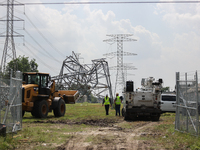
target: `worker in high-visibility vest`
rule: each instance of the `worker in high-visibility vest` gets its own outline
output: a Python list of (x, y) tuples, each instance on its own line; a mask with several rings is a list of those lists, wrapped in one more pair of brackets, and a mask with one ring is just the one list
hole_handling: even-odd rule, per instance
[(117, 92), (116, 97), (114, 101), (116, 113), (116, 117), (118, 113), (120, 117), (120, 108), (122, 101), (122, 97), (121, 99), (118, 93)]
[(107, 94), (106, 96), (103, 100), (102, 106), (105, 105), (106, 115), (109, 115), (109, 106), (111, 106), (111, 102), (109, 97), (108, 96)]

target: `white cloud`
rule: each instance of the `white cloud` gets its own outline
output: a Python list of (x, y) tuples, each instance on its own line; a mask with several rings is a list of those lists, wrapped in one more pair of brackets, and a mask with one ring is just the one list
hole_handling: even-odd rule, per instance
[(184, 4), (180, 5), (176, 4), (157, 4), (157, 9), (156, 13), (158, 13), (158, 12), (163, 15), (163, 21), (164, 21), (172, 28), (176, 30), (184, 29), (185, 30), (195, 30), (199, 32), (200, 32), (199, 28), (200, 20), (200, 13), (199, 8), (200, 10), (200, 5), (198, 4)]
[[(111, 8), (105, 11), (104, 6), (101, 5), (102, 9), (97, 8), (93, 9), (88, 5), (67, 5), (57, 6), (59, 9), (53, 6), (43, 5), (39, 6), (35, 5), (30, 6), (26, 6), (26, 14), (48, 40), (60, 51), (65, 55), (61, 56), (46, 43), (26, 18), (26, 30), (53, 56), (60, 61), (60, 65), (52, 59), (40, 53), (41, 49), (33, 42), (29, 36), (25, 34), (25, 39), (30, 42), (39, 49), (39, 51), (33, 50), (37, 57), (43, 60), (53, 68), (48, 68), (36, 58), (41, 72), (49, 72), (53, 75), (57, 75), (65, 57), (71, 55), (71, 50), (81, 54), (85, 63), (91, 63), (92, 59), (102, 58), (104, 53), (117, 51), (116, 43), (110, 46), (103, 42), (103, 40), (108, 39), (107, 34), (125, 34), (127, 33), (134, 34), (133, 38), (138, 40), (135, 42), (124, 42), (124, 51), (136, 53), (139, 55), (131, 57), (124, 57), (124, 63), (132, 63), (139, 70), (130, 72), (135, 74), (135, 77), (128, 77), (137, 82), (139, 87), (141, 78), (146, 77), (153, 76), (156, 78), (163, 78), (166, 86), (169, 85), (173, 89), (175, 82), (175, 71), (189, 71), (198, 69), (198, 56), (200, 55), (199, 48), (200, 47), (199, 43), (200, 39), (199, 35), (200, 13), (200, 5), (187, 5), (165, 4), (157, 4), (155, 8), (152, 12), (150, 12), (148, 18), (137, 16), (133, 16), (133, 14), (137, 14), (136, 10), (128, 9), (126, 11), (128, 15), (123, 16), (123, 12), (119, 12), (121, 16)], [(142, 12), (151, 9), (145, 9), (147, 5), (138, 8), (139, 14)], [(112, 66), (116, 66), (116, 59), (110, 60)], [(153, 17), (160, 16), (155, 18), (151, 19), (151, 13)], [(18, 55), (23, 53), (17, 50)], [(115, 73), (112, 77), (115, 82)], [(109, 52), (108, 47), (113, 47)], [(31, 53), (29, 57), (34, 58)], [(160, 20), (156, 19), (158, 18), (163, 18)]]
[[(54, 33), (54, 31), (56, 36), (61, 42), (62, 46), (65, 46), (70, 51), (73, 50), (80, 53), (83, 58), (85, 63), (91, 63), (92, 59), (102, 58), (107, 51), (104, 47), (103, 40), (110, 37), (106, 37), (106, 34), (121, 34), (132, 33), (135, 35), (129, 38), (134, 38), (138, 40), (137, 42), (132, 42), (135, 44), (128, 44), (124, 43), (124, 51), (132, 52), (138, 54), (138, 56), (134, 56), (135, 58), (140, 64), (136, 63), (135, 66), (141, 70), (145, 70), (143, 71), (144, 77), (148, 77), (150, 73), (157, 64), (159, 68), (159, 63), (158, 63), (160, 56), (161, 43), (159, 35), (146, 29), (146, 28), (140, 25), (134, 27), (131, 23), (130, 19), (124, 18), (126, 19), (116, 20), (115, 12), (111, 11), (107, 11), (105, 14), (101, 9), (94, 10), (90, 10), (89, 6), (85, 6), (82, 13), (86, 14), (86, 19), (80, 18), (71, 12), (59, 13), (61, 12), (49, 9), (43, 9), (43, 14), (48, 13), (46, 22), (47, 30)], [(129, 58), (124, 58), (124, 63), (129, 62), (133, 62), (133, 60), (130, 56)], [(137, 80), (141, 81), (141, 76), (139, 74), (137, 79)], [(116, 49), (116, 45), (115, 43), (113, 50), (115, 53)], [(113, 62), (111, 66), (115, 66), (117, 62)], [(115, 82), (115, 75), (112, 76)], [(142, 75), (142, 71), (137, 73)], [(53, 13), (55, 15), (49, 15)], [(59, 30), (55, 30), (56, 27)], [(154, 73), (151, 75), (155, 75), (155, 71)], [(70, 56), (71, 52), (69, 52)]]
[(177, 63), (175, 64), (184, 67), (182, 68), (187, 68), (187, 69), (191, 67), (191, 68), (198, 67), (197, 60), (198, 62), (198, 56), (200, 55), (200, 51), (199, 50), (200, 44), (199, 42), (200, 38), (196, 33), (192, 32), (189, 33), (177, 34), (174, 35), (174, 42), (171, 46), (163, 48), (162, 55), (163, 60), (173, 60), (172, 63)]

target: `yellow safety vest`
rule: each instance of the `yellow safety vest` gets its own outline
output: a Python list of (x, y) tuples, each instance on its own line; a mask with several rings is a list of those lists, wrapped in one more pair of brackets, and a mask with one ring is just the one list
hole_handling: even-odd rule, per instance
[(120, 97), (119, 96), (115, 97), (117, 98), (115, 102), (116, 105), (120, 105), (121, 103)]
[(106, 100), (106, 96), (105, 98), (104, 105), (110, 105), (109, 97), (108, 96)]

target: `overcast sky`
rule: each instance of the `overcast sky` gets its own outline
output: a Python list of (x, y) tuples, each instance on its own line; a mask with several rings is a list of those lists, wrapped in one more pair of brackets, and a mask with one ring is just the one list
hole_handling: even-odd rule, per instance
[[(15, 6), (15, 15), (25, 20), (25, 30), (21, 30), (23, 27), (23, 23), (15, 23), (15, 30), (19, 33), (25, 36), (25, 43), (27, 47), (23, 45), (23, 38), (15, 38), (17, 56), (22, 55), (28, 56), (30, 59), (35, 58), (39, 66), (39, 72), (48, 72), (53, 76), (59, 74), (62, 63), (66, 56), (71, 55), (73, 50), (76, 53), (80, 53), (84, 63), (91, 64), (91, 60), (105, 57), (103, 54), (117, 51), (117, 43), (111, 45), (102, 41), (108, 39), (107, 34), (134, 34), (130, 37), (138, 41), (130, 42), (124, 42), (124, 51), (129, 52), (136, 53), (138, 56), (124, 56), (124, 63), (130, 63), (138, 69), (133, 71), (128, 71), (131, 75), (126, 78), (129, 80), (134, 80), (136, 88), (140, 87), (141, 79), (148, 77), (163, 78), (164, 86), (170, 86), (170, 89), (174, 89), (175, 83), (175, 72), (188, 72), (200, 70), (200, 48), (200, 3), (190, 4), (168, 4), (158, 3), (156, 4), (110, 4), (78, 5), (26, 5), (24, 14), (24, 7)], [(55, 0), (18, 0), (18, 2), (59, 2)], [(107, 59), (109, 66), (117, 66), (116, 57)], [(0, 58), (2, 57), (5, 38), (0, 38)], [(56, 49), (56, 50), (49, 45), (31, 23), (32, 22), (38, 29)], [(116, 75), (116, 71), (111, 71), (112, 84), (114, 85)], [(0, 13), (0, 18), (4, 16), (6, 11), (5, 7), (1, 6)], [(6, 24), (0, 21), (0, 29), (2, 33), (5, 28)], [(37, 45), (27, 32), (44, 48), (44, 50)], [(33, 45), (37, 49), (33, 49), (29, 44)], [(28, 47), (32, 50), (27, 49)]]

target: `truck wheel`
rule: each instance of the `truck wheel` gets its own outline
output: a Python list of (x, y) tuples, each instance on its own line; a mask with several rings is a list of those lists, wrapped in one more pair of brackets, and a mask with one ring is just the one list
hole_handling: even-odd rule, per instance
[(137, 116), (136, 115), (132, 115), (134, 116), (131, 116), (131, 120), (133, 121), (137, 120)]
[(138, 120), (142, 121), (140, 120), (144, 121), (146, 118), (145, 116), (140, 115), (138, 116)]
[(130, 120), (130, 117), (126, 114), (128, 113), (124, 112), (124, 120)]
[(65, 115), (66, 108), (64, 100), (60, 99), (58, 103), (58, 106), (53, 110), (55, 118), (56, 117), (60, 117)]
[(124, 120), (129, 120), (131, 119), (127, 116), (124, 116)]
[(151, 120), (154, 121), (159, 121), (160, 115), (161, 114), (159, 114), (155, 116), (151, 116)]
[(32, 115), (35, 115), (35, 117), (42, 118), (46, 118), (48, 114), (48, 104), (46, 100), (41, 100), (43, 101), (36, 101), (34, 105), (34, 109), (33, 110)]

